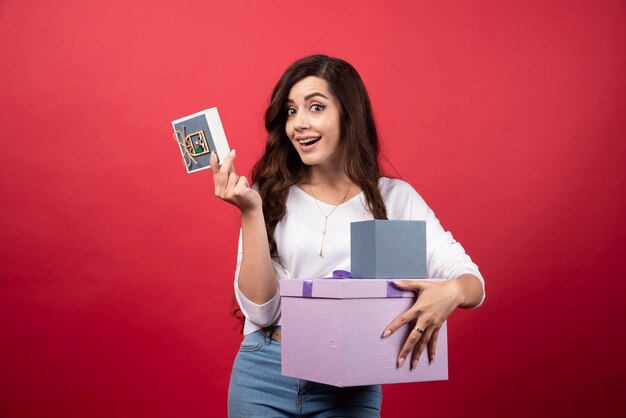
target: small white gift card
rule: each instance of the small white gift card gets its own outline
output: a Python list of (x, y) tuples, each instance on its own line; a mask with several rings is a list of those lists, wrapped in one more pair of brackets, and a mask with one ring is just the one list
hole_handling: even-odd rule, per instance
[(211, 108), (173, 121), (174, 137), (178, 144), (187, 173), (191, 173), (210, 168), (210, 160), (211, 152), (215, 152), (220, 163), (230, 150), (218, 113), (217, 108)]

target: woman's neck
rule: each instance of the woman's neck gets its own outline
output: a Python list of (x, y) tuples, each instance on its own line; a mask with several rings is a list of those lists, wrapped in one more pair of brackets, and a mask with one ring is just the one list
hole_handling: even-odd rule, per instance
[(310, 167), (307, 174), (303, 177), (302, 182), (304, 184), (311, 184), (315, 187), (320, 187), (341, 188), (351, 183), (351, 181), (347, 174), (343, 170), (339, 171), (332, 171), (320, 169), (316, 167)]
[(311, 183), (314, 185), (342, 186), (342, 185), (350, 183), (350, 179), (345, 171), (344, 164), (344, 159), (338, 155), (337, 158), (330, 159), (321, 164), (314, 165), (306, 167), (306, 173), (302, 180), (303, 183)]

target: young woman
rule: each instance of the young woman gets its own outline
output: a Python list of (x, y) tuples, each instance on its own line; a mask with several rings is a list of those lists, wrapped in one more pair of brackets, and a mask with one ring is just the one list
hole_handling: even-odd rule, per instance
[(317, 54), (297, 61), (287, 69), (274, 89), (265, 117), (268, 138), (264, 154), (254, 167), (252, 174), (252, 188), (246, 178), (237, 174), (234, 168), (235, 150), (231, 151), (219, 168), (215, 155), (211, 157), (216, 195), (241, 210), (242, 226), (235, 279), (235, 295), (245, 317), (244, 338), (233, 368), (229, 392), (229, 417), (310, 416), (379, 417), (382, 398), (380, 386), (340, 388), (282, 376), (280, 372), (280, 299), (278, 289), (279, 280), (307, 277), (329, 277), (334, 269), (350, 270), (350, 222), (371, 219), (405, 219), (426, 221), (428, 276), (452, 279), (442, 283), (402, 281), (398, 288), (416, 291), (418, 296), (413, 307), (395, 319), (382, 333), (386, 337), (407, 324), (414, 327), (398, 356), (398, 367), (414, 367), (426, 346), (430, 362), (435, 358), (438, 332), (442, 324), (457, 307), (477, 307), (484, 297), (484, 282), (476, 266), (451, 234), (443, 229), (431, 210), (413, 188), (405, 182), (381, 176), (378, 160), (379, 144), (368, 95), (358, 72), (346, 61)]

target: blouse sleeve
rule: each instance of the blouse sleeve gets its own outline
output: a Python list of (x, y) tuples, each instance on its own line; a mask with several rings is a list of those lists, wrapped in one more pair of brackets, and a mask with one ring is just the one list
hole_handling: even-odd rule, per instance
[(428, 277), (448, 279), (455, 279), (464, 274), (470, 274), (475, 276), (480, 280), (483, 292), (481, 300), (474, 308), (478, 307), (483, 303), (485, 296), (485, 282), (477, 266), (466, 252), (460, 243), (456, 241), (451, 233), (443, 228), (432, 210), (423, 199), (408, 183), (395, 181), (400, 183), (394, 197), (393, 201), (404, 201), (403, 205), (395, 205), (390, 212), (390, 219), (426, 220), (427, 254), (427, 269)]
[[(242, 312), (246, 319), (255, 325), (260, 328), (266, 327), (272, 325), (277, 322), (280, 317), (280, 292), (278, 291), (270, 300), (263, 304), (257, 304), (248, 299), (239, 288), (238, 283), (238, 279), (240, 271), (243, 254), (242, 241), (242, 235), (240, 230), (237, 261), (234, 284), (235, 296)], [(272, 260), (273, 266), (279, 279), (289, 278), (289, 274), (280, 264)]]

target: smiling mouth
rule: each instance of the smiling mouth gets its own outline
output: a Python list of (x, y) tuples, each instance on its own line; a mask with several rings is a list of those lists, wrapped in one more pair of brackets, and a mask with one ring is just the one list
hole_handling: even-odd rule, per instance
[(317, 137), (314, 137), (301, 139), (297, 140), (298, 142), (299, 143), (304, 146), (309, 146), (314, 144), (318, 142), (321, 138), (321, 136)]

